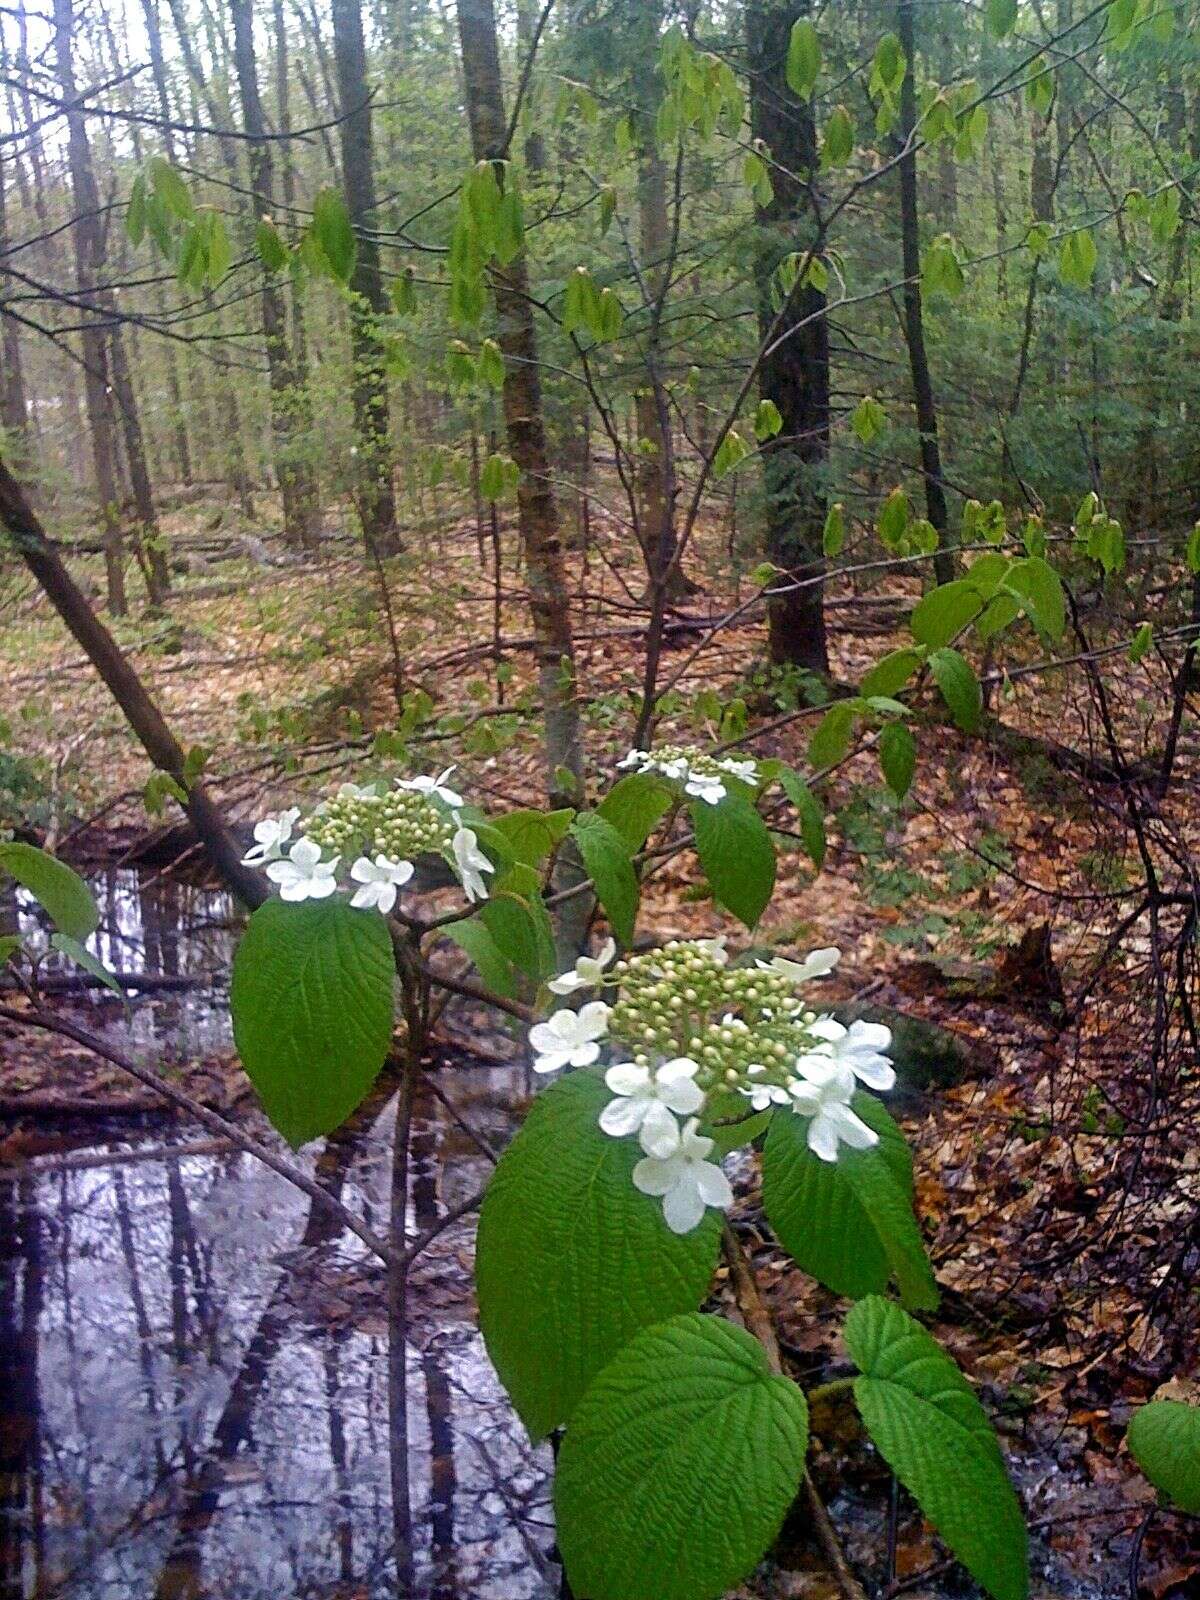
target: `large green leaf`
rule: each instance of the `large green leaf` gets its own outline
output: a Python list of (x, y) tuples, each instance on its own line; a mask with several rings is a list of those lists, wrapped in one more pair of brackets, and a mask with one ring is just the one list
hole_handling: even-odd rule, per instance
[(876, 1295), (860, 1301), (849, 1313), (844, 1334), (848, 1352), (863, 1375), (854, 1381), (855, 1400), (874, 1444), (959, 1560), (996, 1600), (1025, 1600), (1029, 1585), (1027, 1537), (1022, 1515), (995, 1435), (972, 1388), (936, 1341), (900, 1307)]
[(356, 254), (356, 242), (344, 197), (336, 190), (328, 188), (318, 192), (313, 204), (312, 235), (319, 245), (332, 274), (342, 282), (348, 282), (353, 272)]
[(1148, 1480), (1167, 1495), (1180, 1509), (1192, 1514), (1200, 1514), (1200, 1407), (1176, 1401), (1151, 1401), (1134, 1413), (1129, 1425), (1127, 1440), (1130, 1451)]
[(513, 963), (497, 944), (488, 928), (476, 918), (467, 918), (446, 925), (440, 931), (469, 956), (485, 985), (495, 994), (515, 998), (517, 988)]
[(695, 799), (689, 808), (701, 863), (716, 900), (751, 929), (756, 925), (774, 890), (776, 866), (775, 851), (765, 824), (755, 808), (741, 795), (730, 791), (716, 806)]
[(529, 1432), (538, 1439), (568, 1420), (587, 1385), (636, 1331), (698, 1305), (709, 1287), (719, 1247), (720, 1217), (712, 1210), (691, 1234), (673, 1235), (664, 1222), (660, 1203), (633, 1188), (632, 1170), (642, 1153), (635, 1140), (605, 1135), (597, 1119), (609, 1096), (600, 1073), (588, 1071), (566, 1074), (536, 1099), (524, 1125), (495, 1169), (482, 1205), (477, 1240), (476, 1275), (482, 1333), (492, 1360)]
[(1005, 587), (1019, 598), (1023, 608), (1037, 627), (1055, 640), (1062, 638), (1066, 625), (1066, 609), (1064, 592), (1058, 573), (1041, 557), (1030, 557), (1013, 563), (1005, 577)]
[(946, 645), (982, 610), (983, 600), (977, 588), (968, 580), (955, 580), (931, 590), (917, 605), (910, 620), (910, 628), (915, 640), (934, 650)]
[(929, 658), (929, 668), (957, 726), (966, 731), (974, 731), (978, 727), (982, 708), (981, 688), (971, 665), (956, 649), (942, 648), (933, 651)]
[(594, 813), (582, 813), (576, 817), (571, 829), (587, 872), (593, 882), (597, 897), (616, 935), (625, 946), (632, 945), (639, 900), (639, 887), (629, 842), (613, 823)]
[(7, 872), (33, 895), (61, 932), (78, 941), (85, 941), (98, 925), (99, 915), (94, 900), (86, 884), (72, 869), (43, 850), (22, 842), (0, 843), (0, 872)]
[(860, 1091), (853, 1101), (855, 1112), (879, 1134), (879, 1145), (860, 1151), (841, 1146), (836, 1163), (824, 1162), (807, 1148), (807, 1119), (787, 1113), (773, 1116), (763, 1152), (763, 1199), (767, 1217), (781, 1244), (803, 1269), (835, 1292), (854, 1298), (883, 1291), (895, 1271), (905, 1303), (915, 1308), (934, 1308), (939, 1297), (912, 1209), (913, 1182), (911, 1153), (901, 1131), (879, 1100)]
[(632, 773), (619, 780), (599, 804), (598, 813), (622, 834), (633, 851), (640, 850), (651, 832), (670, 807), (675, 796), (671, 786), (652, 774)]
[(637, 1335), (598, 1376), (577, 1407), (559, 1456), (555, 1493), (558, 1539), (572, 1591), (591, 1600), (712, 1600), (750, 1573), (775, 1539), (803, 1476), (808, 1430), (805, 1397), (791, 1380), (771, 1372), (761, 1346), (749, 1334), (717, 1317), (681, 1315)]
[(529, 809), (516, 810), (491, 819), (492, 826), (506, 841), (513, 860), (537, 868), (554, 847), (558, 845), (566, 834), (574, 813), (569, 807), (559, 810), (546, 812)]
[(386, 921), (375, 912), (354, 909), (339, 899), (295, 905), (272, 899), (256, 910), (238, 947), (233, 966), (231, 1001), (235, 1041), (243, 1064), (274, 1127), (295, 1146), (338, 1127), (367, 1094), (389, 1051), (393, 1021), (393, 956)]

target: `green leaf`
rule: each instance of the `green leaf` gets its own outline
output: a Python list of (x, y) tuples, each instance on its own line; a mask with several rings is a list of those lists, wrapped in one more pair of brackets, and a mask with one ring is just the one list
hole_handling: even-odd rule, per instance
[(980, 686), (972, 667), (956, 649), (943, 648), (930, 653), (929, 662), (931, 673), (958, 727), (970, 733), (978, 728), (982, 707), (982, 696)]
[(941, 292), (954, 299), (965, 289), (965, 277), (958, 245), (951, 235), (944, 234), (937, 237), (927, 248), (922, 268), (922, 282), (927, 292)]
[(623, 835), (632, 853), (641, 850), (651, 832), (672, 805), (675, 795), (671, 787), (661, 779), (651, 774), (632, 773), (619, 780), (597, 807), (598, 815), (610, 823)]
[(808, 751), (809, 760), (814, 769), (819, 769), (834, 766), (844, 758), (848, 750), (855, 720), (859, 709), (854, 700), (838, 700), (827, 710), (809, 740)]
[(910, 630), (916, 640), (932, 649), (937, 649), (947, 644), (978, 615), (982, 608), (983, 600), (976, 586), (968, 580), (961, 579), (940, 585), (925, 595), (915, 608), (910, 619)]
[(689, 807), (700, 861), (717, 902), (753, 930), (773, 893), (776, 869), (775, 851), (765, 824), (755, 808), (740, 794), (730, 790), (716, 806), (695, 799)]
[(598, 319), (597, 290), (591, 274), (585, 266), (578, 266), (569, 276), (566, 283), (562, 320), (562, 332), (567, 335), (583, 330), (591, 331)]
[(597, 897), (618, 939), (626, 948), (632, 944), (639, 901), (638, 879), (632, 863), (632, 851), (628, 840), (610, 821), (596, 813), (580, 813), (573, 822), (571, 832), (578, 845), (584, 866), (594, 885)]
[(862, 444), (868, 444), (882, 429), (886, 421), (886, 414), (881, 404), (873, 396), (864, 396), (851, 416), (851, 427)]
[(847, 1349), (863, 1375), (854, 1384), (855, 1400), (874, 1444), (950, 1548), (995, 1600), (1025, 1600), (1029, 1587), (1027, 1533), (996, 1437), (970, 1385), (934, 1339), (898, 1306), (873, 1295), (852, 1308), (843, 1330)]
[(1153, 630), (1151, 622), (1145, 621), (1140, 624), (1131, 641), (1128, 653), (1128, 659), (1133, 664), (1139, 663), (1146, 655), (1153, 640)]
[(878, 1145), (866, 1150), (839, 1149), (837, 1162), (824, 1162), (809, 1150), (806, 1140), (808, 1118), (784, 1111), (774, 1115), (763, 1151), (763, 1198), (767, 1216), (778, 1239), (799, 1266), (835, 1292), (854, 1298), (884, 1290), (895, 1271), (905, 1303), (916, 1309), (935, 1309), (939, 1297), (912, 1208), (913, 1185), (911, 1152), (899, 1128), (879, 1100), (859, 1090), (853, 1099), (853, 1110), (881, 1136)]
[(64, 933), (56, 932), (50, 938), (51, 947), (67, 957), (105, 985), (110, 990), (124, 998), (125, 990), (115, 976), (78, 940)]
[(925, 651), (911, 647), (904, 647), (891, 652), (880, 660), (864, 677), (860, 686), (860, 693), (864, 698), (895, 695), (910, 679), (924, 661)]
[(1130, 1452), (1149, 1481), (1184, 1512), (1200, 1515), (1200, 1407), (1182, 1402), (1162, 1400), (1148, 1403), (1137, 1410), (1130, 1421), (1126, 1437)]
[(88, 886), (72, 869), (43, 850), (22, 842), (0, 843), (0, 871), (5, 871), (32, 894), (62, 934), (83, 942), (99, 924), (99, 914)]
[(195, 208), (189, 191), (183, 179), (164, 158), (155, 156), (151, 158), (147, 165), (154, 193), (167, 211), (182, 221), (191, 221), (195, 215)]
[(144, 177), (139, 174), (132, 184), (125, 216), (125, 227), (127, 236), (135, 249), (141, 244), (146, 232), (146, 189)]
[(903, 489), (897, 485), (890, 493), (881, 507), (877, 521), (877, 531), (884, 546), (894, 551), (907, 532), (910, 519), (909, 501)]
[(599, 1072), (571, 1072), (538, 1095), (523, 1126), (496, 1167), (482, 1204), (475, 1255), (481, 1330), (492, 1361), (526, 1427), (536, 1440), (569, 1419), (590, 1381), (640, 1329), (701, 1304), (717, 1263), (721, 1216), (711, 1209), (693, 1232), (677, 1236), (666, 1226), (659, 1203), (633, 1187), (632, 1172), (642, 1153), (636, 1140), (607, 1136), (598, 1126), (598, 1116), (610, 1097)]
[(1066, 606), (1062, 584), (1058, 573), (1041, 557), (1030, 557), (1013, 563), (1005, 575), (1004, 587), (1020, 599), (1022, 608), (1039, 629), (1055, 640), (1061, 639), (1066, 627)]
[(785, 767), (779, 772), (779, 783), (797, 811), (802, 841), (806, 851), (818, 871), (823, 865), (827, 848), (825, 831), (824, 814), (820, 805), (806, 784), (792, 769)]
[(845, 534), (844, 507), (839, 501), (829, 507), (824, 524), (822, 540), (823, 555), (827, 558), (836, 558), (844, 548)]
[(777, 435), (783, 426), (783, 419), (776, 404), (771, 399), (763, 399), (756, 410), (754, 422), (755, 438), (763, 442)]
[(1097, 262), (1097, 248), (1090, 232), (1085, 229), (1066, 235), (1061, 244), (1059, 258), (1059, 274), (1062, 282), (1082, 289), (1090, 286)]
[(553, 811), (540, 811), (532, 809), (521, 809), (489, 818), (490, 824), (506, 841), (509, 854), (513, 860), (537, 868), (566, 835), (575, 814), (569, 807)]
[(354, 909), (339, 899), (291, 905), (274, 899), (265, 903), (252, 916), (234, 958), (231, 994), (234, 1037), (243, 1064), (273, 1125), (294, 1147), (338, 1127), (367, 1094), (389, 1051), (393, 1020), (393, 956), (386, 921), (375, 912)]
[(829, 170), (846, 164), (852, 156), (854, 147), (854, 125), (850, 114), (845, 105), (839, 105), (832, 112), (827, 123), (821, 148), (820, 163), (822, 170)]
[(554, 974), (556, 967), (553, 931), (548, 912), (541, 898), (536, 873), (519, 864), (496, 885), (478, 914), (500, 951), (535, 982), (540, 982)]
[(1200, 574), (1200, 522), (1197, 522), (1191, 531), (1188, 538), (1185, 551), (1185, 558), (1188, 569), (1193, 575)]
[(353, 272), (356, 254), (356, 243), (344, 198), (340, 192), (330, 187), (318, 192), (313, 205), (312, 235), (319, 246), (333, 276), (344, 283), (348, 283)]
[(903, 799), (911, 785), (915, 770), (917, 753), (913, 736), (902, 723), (890, 723), (882, 731), (879, 742), (879, 753), (882, 772), (889, 787), (898, 799)]
[(749, 453), (749, 447), (740, 433), (731, 427), (724, 435), (713, 459), (713, 470), (716, 477), (722, 478), (734, 469)]
[(440, 931), (468, 955), (485, 986), (492, 992), (501, 996), (512, 998), (517, 994), (517, 983), (513, 963), (499, 947), (488, 928), (476, 918), (468, 918), (445, 925)]
[(556, 1531), (572, 1591), (593, 1600), (713, 1600), (749, 1574), (774, 1541), (801, 1483), (808, 1441), (807, 1403), (792, 1380), (772, 1372), (762, 1347), (750, 1334), (717, 1317), (694, 1314), (675, 1317), (639, 1334), (596, 1379), (577, 1408), (559, 1455), (555, 1491)]
[(798, 98), (805, 99), (811, 94), (821, 70), (822, 54), (819, 37), (812, 22), (806, 18), (801, 18), (794, 23), (791, 31), (786, 62), (786, 79), (789, 87)]
[(987, 0), (985, 11), (985, 21), (988, 29), (996, 39), (1002, 39), (1011, 33), (1016, 23), (1018, 12), (1018, 0)]

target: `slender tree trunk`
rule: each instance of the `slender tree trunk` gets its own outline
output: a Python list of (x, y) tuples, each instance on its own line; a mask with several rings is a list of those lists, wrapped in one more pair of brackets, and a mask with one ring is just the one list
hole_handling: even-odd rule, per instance
[(782, 257), (817, 241), (811, 189), (817, 170), (816, 136), (811, 106), (788, 89), (784, 67), (793, 23), (810, 11), (809, 0), (750, 0), (745, 17), (751, 77), (752, 132), (770, 148), (780, 167), (772, 171), (773, 199), (756, 210), (760, 239), (755, 262), (761, 336), (775, 329), (775, 347), (762, 362), (759, 376), (760, 396), (776, 405), (783, 422), (778, 436), (763, 450), (766, 555), (792, 582), (805, 585), (768, 600), (770, 659), (825, 673), (829, 667), (823, 606), (822, 575), (822, 531), (826, 508), (824, 479), (829, 449), (829, 345), (825, 295), (813, 285), (798, 286), (791, 295), (786, 323), (779, 328), (771, 280)]
[[(106, 342), (99, 321), (99, 305), (85, 321), (81, 337), (85, 376), (85, 392), (97, 493), (100, 501), (109, 606), (114, 615), (124, 615), (127, 609), (124, 575), (125, 556), (121, 531), (116, 446), (109, 390), (109, 374)], [(99, 196), (91, 161), (84, 116), (78, 109), (67, 112), (68, 158), (76, 219), (73, 230), (77, 287), (81, 296), (96, 297), (104, 256)], [(74, 105), (78, 97), (74, 71), (73, 48), (74, 17), (72, 0), (55, 0), (54, 9), (56, 61), (64, 102)]]
[(939, 534), (940, 548), (933, 561), (938, 583), (950, 582), (954, 574), (954, 556), (947, 546), (949, 523), (941, 460), (936, 407), (925, 342), (920, 275), (920, 240), (915, 133), (917, 123), (913, 0), (898, 0), (898, 31), (907, 67), (901, 90), (899, 133), (903, 154), (899, 164), (904, 293), (904, 319), (919, 436), (927, 518)]
[(138, 525), (136, 539), (138, 554), (144, 565), (144, 573), (150, 604), (155, 607), (162, 606), (170, 589), (170, 574), (156, 513), (147, 461), (139, 408), (134, 388), (122, 330), (114, 326), (110, 339), (111, 369), (114, 400), (119, 413), (134, 510)]
[[(301, 453), (309, 443), (303, 436), (307, 413), (307, 396), (297, 379), (287, 336), (287, 322), (284, 298), (272, 274), (264, 270), (261, 295), (262, 321), (271, 390), (274, 457), (282, 501), (285, 539), (299, 549), (311, 548), (315, 540), (316, 505), (313, 473)], [(249, 157), (255, 215), (270, 215), (274, 182), (273, 163), (258, 85), (253, 34), (253, 0), (229, 0), (234, 29), (235, 66), (241, 96), (243, 127), (250, 138)]]
[(359, 456), (359, 506), (364, 535), (380, 556), (399, 550), (395, 511), (388, 386), (378, 319), (388, 309), (381, 276), (379, 246), (372, 231), (377, 225), (373, 164), (372, 120), (366, 73), (366, 59), (360, 0), (332, 0), (332, 14), (341, 117), (340, 130), (344, 194), (358, 245), (351, 283), (351, 345), (354, 370), (352, 391)]
[[(2, 326), (2, 352), (3, 370), (0, 374), (0, 421), (3, 425), (8, 447), (25, 455), (27, 443), (28, 412), (18, 325), (12, 317), (5, 314), (0, 304), (0, 322)], [(7, 253), (9, 242), (7, 218), (7, 174), (4, 162), (0, 158), (0, 254)]]

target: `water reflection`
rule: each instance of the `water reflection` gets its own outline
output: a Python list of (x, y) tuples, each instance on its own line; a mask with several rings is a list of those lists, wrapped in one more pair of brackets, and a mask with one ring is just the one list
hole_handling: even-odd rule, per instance
[[(377, 1265), (282, 1180), (237, 1153), (194, 1156), (155, 1151), (145, 1160), (112, 1161), (131, 1149), (114, 1143), (0, 1185), (0, 1265), (3, 1485), (0, 1596), (161, 1597), (394, 1596), (383, 1285)], [(469, 1284), (470, 1224), (447, 1229), (413, 1273), (407, 1354), (415, 1593), (432, 1596), (524, 1597), (550, 1593), (547, 1456), (533, 1451), (498, 1387), (474, 1327)], [(480, 1155), (451, 1137), (431, 1104), (416, 1118), (410, 1226), (421, 1230), (483, 1175)], [(368, 1219), (386, 1210), (391, 1103), (363, 1118), (316, 1158), (325, 1180)], [(488, 1069), (461, 1068), (444, 1074), (447, 1091), (467, 1104), (476, 1088), (489, 1097), (500, 1087)], [(436, 1177), (443, 1157), (451, 1160), (450, 1179)]]

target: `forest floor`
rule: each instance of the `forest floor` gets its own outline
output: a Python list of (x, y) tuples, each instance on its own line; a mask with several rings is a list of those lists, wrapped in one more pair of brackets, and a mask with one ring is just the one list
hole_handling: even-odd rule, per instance
[[(1024, 1484), (1030, 1515), (1073, 1568), (1124, 1561), (1151, 1497), (1122, 1448), (1130, 1409), (1160, 1389), (1187, 1394), (1199, 1374), (1193, 1240), (1200, 1209), (1196, 1074), (1151, 1089), (1146, 1082), (1145, 934), (1106, 949), (1137, 861), (1115, 789), (1065, 769), (1060, 747), (1105, 757), (1091, 701), (1052, 674), (1010, 678), (993, 706), (1009, 733), (970, 738), (933, 719), (919, 725), (917, 780), (903, 805), (888, 796), (869, 753), (853, 758), (829, 786), (829, 857), (818, 875), (797, 847), (781, 854), (778, 892), (754, 941), (789, 949), (836, 943), (845, 953), (829, 995), (934, 1023), (958, 1041), (947, 1081), (915, 1087), (902, 1106), (916, 1148), (917, 1206), (945, 1299), (938, 1329), (1015, 1439), (1036, 1439), (1069, 1476), (1073, 1509)], [(269, 567), (235, 541), (180, 583), (166, 618), (134, 615), (114, 629), (184, 743), (206, 748), (211, 785), (243, 825), (279, 802), (308, 800), (366, 766), (372, 734), (393, 727), (418, 690), (426, 715), (409, 738), (410, 761), (436, 770), (457, 756), (461, 785), (483, 804), (537, 802), (541, 780), (520, 577), (506, 562), (498, 601), (488, 551), (465, 524), (389, 563), (382, 585), (347, 541), (318, 564), (291, 564), (271, 542)], [(12, 732), (2, 742), (29, 762), (0, 770), (0, 816), (41, 790), (33, 822), (67, 855), (113, 864), (164, 824), (144, 812), (145, 763), (116, 711), (51, 612), (21, 577), (0, 576), (0, 706)], [(571, 555), (591, 760), (604, 771), (625, 751), (640, 675), (639, 578), (617, 529), (596, 519), (588, 559)], [(705, 744), (721, 732), (704, 714), (746, 702), (749, 750), (802, 763), (815, 712), (795, 703), (807, 686), (763, 670), (761, 619), (752, 612), (692, 659), (699, 633), (674, 640), (662, 672), (691, 704), (667, 720), (674, 737)], [(739, 1213), (790, 1352), (813, 1371), (836, 1361), (836, 1303), (755, 1237), (752, 1193)], [(850, 683), (905, 638), (901, 621), (913, 595), (900, 584), (830, 597), (834, 677)], [(124, 1091), (108, 1068), (0, 1033), (0, 1110), (27, 1095), (104, 1099)], [(1138, 668), (1115, 656), (1106, 678), (1122, 743), (1131, 760), (1162, 750), (1170, 691), (1166, 665), (1152, 654)], [(1161, 1599), (1200, 1592), (1200, 1538), (1182, 1517), (1156, 1516), (1141, 1547), (1141, 1592)], [(726, 932), (735, 949), (747, 935), (689, 892), (686, 860), (673, 860), (646, 884), (644, 929), (659, 935)], [(1190, 851), (1200, 848), (1198, 728), (1185, 717), (1180, 757), (1163, 812)], [(183, 1081), (208, 1102), (254, 1115), (227, 1052), (178, 1064)], [(740, 599), (715, 541), (693, 572), (703, 585), (684, 613), (698, 623), (722, 616)], [(927, 1569), (935, 1550), (918, 1520), (908, 1519), (897, 1546), (896, 1581)], [(194, 508), (167, 527), (174, 543), (202, 545), (212, 534)], [(16, 1118), (0, 1158), (32, 1153), (37, 1138)], [(835, 1440), (843, 1421), (818, 1418), (818, 1434)]]

